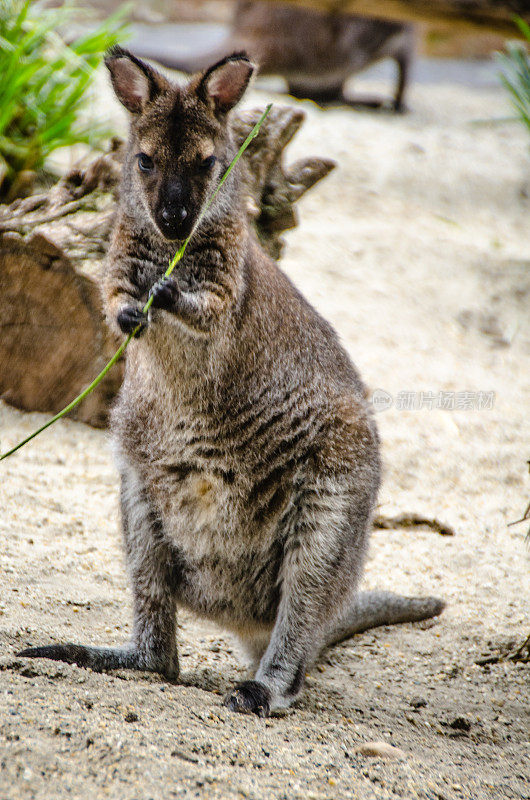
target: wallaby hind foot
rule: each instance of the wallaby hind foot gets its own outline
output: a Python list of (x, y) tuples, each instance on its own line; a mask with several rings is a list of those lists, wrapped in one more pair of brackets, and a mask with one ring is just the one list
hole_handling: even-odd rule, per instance
[(104, 672), (116, 669), (129, 669), (158, 672), (171, 680), (176, 680), (179, 674), (178, 659), (164, 660), (142, 653), (133, 646), (110, 648), (87, 646), (70, 643), (31, 647), (18, 652), (16, 656), (34, 658), (44, 658), (76, 665), (82, 667), (91, 669), (96, 672)]
[(69, 643), (63, 644), (49, 644), (42, 647), (29, 647), (16, 654), (25, 658), (48, 658), (54, 661), (63, 661), (67, 664), (75, 664), (79, 667), (87, 667), (97, 672), (107, 672), (113, 669), (131, 669), (144, 670), (148, 672), (158, 672), (169, 679), (176, 680), (179, 674), (178, 661), (161, 660), (153, 657), (146, 653), (142, 653), (133, 646), (115, 647), (89, 647), (85, 645)]

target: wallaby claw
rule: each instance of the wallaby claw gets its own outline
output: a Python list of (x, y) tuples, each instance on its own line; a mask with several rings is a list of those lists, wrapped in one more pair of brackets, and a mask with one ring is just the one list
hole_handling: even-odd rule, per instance
[(168, 311), (174, 311), (179, 292), (178, 287), (170, 276), (161, 279), (155, 283), (150, 292), (150, 296), (153, 297), (152, 307)]
[(126, 306), (120, 310), (117, 317), (117, 321), (120, 328), (125, 334), (130, 334), (140, 325), (139, 329), (135, 334), (135, 338), (137, 338), (143, 334), (148, 323), (147, 315), (139, 308), (135, 306)]
[(223, 704), (232, 711), (247, 714), (255, 714), (260, 717), (268, 717), (270, 714), (270, 692), (264, 685), (257, 681), (249, 680), (237, 684), (224, 698)]

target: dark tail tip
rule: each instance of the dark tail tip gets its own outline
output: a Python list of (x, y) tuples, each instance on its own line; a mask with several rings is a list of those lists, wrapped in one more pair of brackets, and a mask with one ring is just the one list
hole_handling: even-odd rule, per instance
[(443, 599), (434, 597), (426, 597), (422, 599), (425, 605), (425, 618), (434, 617), (440, 615), (446, 607), (447, 603)]

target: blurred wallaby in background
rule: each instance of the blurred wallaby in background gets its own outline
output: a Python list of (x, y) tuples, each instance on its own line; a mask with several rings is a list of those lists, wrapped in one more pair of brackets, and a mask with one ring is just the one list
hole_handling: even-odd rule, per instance
[(344, 86), (349, 77), (379, 60), (390, 58), (397, 62), (398, 74), (392, 108), (397, 111), (404, 110), (404, 95), (409, 78), (414, 51), (414, 29), (412, 25), (347, 14), (334, 13), (272, 2), (239, 0), (235, 6), (231, 32), (226, 40), (214, 49), (188, 56), (161, 54), (148, 48), (136, 47), (140, 55), (151, 58), (168, 67), (192, 73), (205, 68), (213, 61), (235, 51), (244, 50), (258, 63), (261, 75), (282, 75), (287, 81), (289, 93), (295, 97), (312, 100), (318, 103), (342, 102), (379, 107), (385, 104), (381, 98), (347, 98), (344, 94)]

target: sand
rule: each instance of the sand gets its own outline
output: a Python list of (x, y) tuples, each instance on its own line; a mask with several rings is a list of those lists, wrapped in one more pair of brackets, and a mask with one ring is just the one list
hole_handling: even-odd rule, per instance
[[(379, 512), (391, 515), (412, 510), (451, 524), (456, 535), (442, 536), (425, 528), (375, 531), (364, 585), (444, 597), (449, 606), (437, 621), (373, 630), (333, 648), (312, 673), (300, 701), (289, 714), (265, 720), (232, 714), (220, 705), (223, 693), (244, 674), (236, 642), (222, 631), (182, 613), (179, 626), (183, 685), (171, 685), (154, 675), (122, 672), (105, 675), (44, 660), (28, 661), (14, 656), (22, 646), (65, 640), (100, 644), (125, 642), (130, 632), (130, 601), (118, 530), (118, 484), (107, 434), (70, 421), (61, 422), (0, 467), (1, 536), (0, 611), (0, 800), (112, 797), (127, 800), (170, 798), (416, 798), (438, 800), (529, 797), (528, 665), (506, 661), (479, 666), (480, 656), (530, 633), (527, 525), (506, 526), (521, 515), (530, 495), (529, 452), (530, 341), (528, 319), (530, 276), (528, 175), (530, 139), (519, 125), (480, 123), (510, 113), (502, 89), (439, 83), (412, 88), (409, 115), (395, 117), (340, 108), (323, 112), (304, 102), (308, 121), (289, 155), (331, 154), (340, 166), (300, 203), (300, 226), (289, 234), (283, 267), (321, 312), (333, 322), (369, 386), (389, 408), (378, 413), (386, 469)], [(46, 418), (0, 406), (1, 450), (7, 449)], [(255, 89), (249, 105), (265, 104), (269, 93)], [(396, 746), (402, 753), (377, 748), (374, 741)]]

